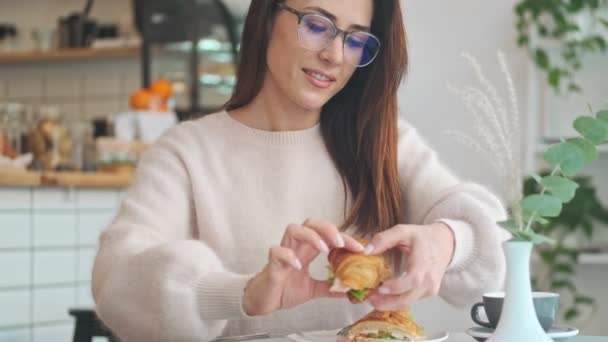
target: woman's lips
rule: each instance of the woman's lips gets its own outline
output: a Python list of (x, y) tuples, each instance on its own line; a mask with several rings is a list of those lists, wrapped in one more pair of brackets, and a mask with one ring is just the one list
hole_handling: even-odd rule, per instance
[(314, 86), (321, 89), (325, 89), (331, 86), (332, 83), (335, 82), (335, 78), (329, 75), (318, 70), (310, 69), (303, 69), (305, 76), (310, 83)]

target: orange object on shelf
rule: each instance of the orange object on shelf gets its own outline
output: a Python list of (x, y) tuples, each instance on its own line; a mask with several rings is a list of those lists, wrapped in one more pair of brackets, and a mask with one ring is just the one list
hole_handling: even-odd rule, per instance
[(165, 101), (171, 97), (173, 93), (173, 86), (172, 82), (166, 79), (159, 79), (155, 81), (150, 85), (149, 90), (153, 93), (159, 95), (163, 101)]
[(152, 93), (145, 89), (140, 89), (131, 94), (130, 101), (130, 105), (132, 109), (136, 109), (145, 110), (149, 109), (152, 99)]
[(164, 102), (159, 95), (150, 91), (146, 89), (140, 89), (131, 94), (130, 100), (130, 105), (132, 109), (139, 110), (150, 110), (161, 111), (163, 107)]

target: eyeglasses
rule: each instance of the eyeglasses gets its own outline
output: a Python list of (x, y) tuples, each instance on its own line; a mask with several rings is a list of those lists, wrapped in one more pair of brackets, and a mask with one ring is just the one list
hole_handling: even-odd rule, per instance
[(380, 43), (379, 39), (370, 33), (363, 31), (353, 31), (349, 32), (338, 29), (333, 21), (322, 15), (315, 13), (307, 13), (298, 11), (281, 2), (275, 3), (280, 9), (284, 9), (298, 17), (298, 37), (300, 45), (305, 48), (310, 50), (319, 51), (328, 47), (338, 34), (343, 34), (343, 49), (344, 59), (349, 63), (357, 67), (364, 67), (373, 62), (379, 51), (380, 47)]

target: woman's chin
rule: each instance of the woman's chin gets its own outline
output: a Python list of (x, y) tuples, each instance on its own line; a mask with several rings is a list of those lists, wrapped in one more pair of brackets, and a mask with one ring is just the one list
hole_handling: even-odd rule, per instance
[(308, 94), (305, 96), (301, 96), (298, 102), (302, 108), (306, 109), (307, 110), (318, 110), (322, 108), (329, 100), (330, 99), (325, 96), (319, 96), (319, 94)]

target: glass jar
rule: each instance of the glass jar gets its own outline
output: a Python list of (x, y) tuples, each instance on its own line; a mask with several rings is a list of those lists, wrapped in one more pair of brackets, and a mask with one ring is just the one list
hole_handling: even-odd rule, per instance
[(19, 103), (7, 103), (3, 108), (2, 124), (3, 130), (2, 136), (3, 142), (3, 155), (13, 159), (22, 154), (22, 137), (24, 133), (23, 125), (21, 120), (23, 119), (25, 107)]

